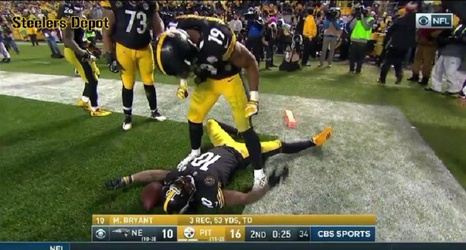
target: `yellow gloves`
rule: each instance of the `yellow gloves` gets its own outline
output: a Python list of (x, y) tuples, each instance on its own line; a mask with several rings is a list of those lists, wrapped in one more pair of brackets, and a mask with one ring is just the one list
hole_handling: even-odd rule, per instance
[(252, 116), (257, 114), (259, 110), (258, 104), (258, 91), (251, 91), (250, 94), (250, 99), (246, 106), (245, 113), (246, 118), (248, 118)]
[(180, 99), (186, 99), (188, 96), (189, 95), (188, 92), (187, 80), (185, 79), (180, 79), (180, 85), (177, 90), (177, 97)]

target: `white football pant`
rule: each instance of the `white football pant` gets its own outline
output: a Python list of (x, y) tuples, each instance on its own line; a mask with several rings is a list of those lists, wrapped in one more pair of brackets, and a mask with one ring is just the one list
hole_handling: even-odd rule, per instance
[(437, 60), (432, 70), (431, 78), (432, 82), (432, 89), (438, 92), (442, 92), (443, 78), (445, 78), (447, 83), (447, 87), (446, 91), (451, 92), (459, 92), (461, 89), (465, 78), (463, 73), (458, 70), (461, 64), (461, 58), (450, 56), (446, 56), (440, 55)]

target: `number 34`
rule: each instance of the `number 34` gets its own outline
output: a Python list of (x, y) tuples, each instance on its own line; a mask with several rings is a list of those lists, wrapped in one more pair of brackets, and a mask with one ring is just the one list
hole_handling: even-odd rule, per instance
[(225, 34), (223, 34), (220, 30), (216, 28), (212, 28), (208, 37), (208, 41), (213, 41), (219, 44), (220, 45), (222, 45), (225, 38)]

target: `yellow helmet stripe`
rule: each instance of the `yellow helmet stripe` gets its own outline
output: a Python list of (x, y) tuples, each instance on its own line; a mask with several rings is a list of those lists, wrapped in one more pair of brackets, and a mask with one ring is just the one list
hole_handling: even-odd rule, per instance
[(237, 40), (235, 33), (232, 31), (231, 30), (232, 34), (232, 38), (230, 43), (226, 51), (222, 57), (223, 60), (228, 60), (231, 56), (236, 46)]
[(224, 197), (222, 189), (220, 187), (218, 188), (217, 199), (219, 203), (219, 207), (222, 208), (223, 208), (225, 201), (224, 202)]
[(171, 199), (175, 196), (176, 192), (176, 191), (172, 189), (173, 190), (169, 190), (169, 191), (164, 202), (163, 206), (163, 210), (167, 213), (168, 213), (168, 205)]
[(183, 15), (176, 17), (176, 20), (186, 19), (203, 20), (211, 21), (216, 23), (223, 24), (225, 25), (226, 23), (222, 20), (218, 18), (207, 16), (200, 16), (192, 14), (186, 14), (188, 15)]
[(162, 73), (166, 75), (166, 73), (163, 67), (161, 59), (161, 54), (162, 46), (164, 41), (167, 36), (167, 34), (169, 33), (165, 32), (161, 34), (157, 42), (156, 55), (156, 59), (158, 67)]

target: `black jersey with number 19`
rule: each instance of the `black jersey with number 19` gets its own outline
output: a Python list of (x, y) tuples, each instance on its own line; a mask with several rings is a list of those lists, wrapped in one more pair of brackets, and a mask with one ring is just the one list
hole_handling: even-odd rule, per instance
[(195, 182), (196, 190), (193, 203), (197, 203), (209, 208), (220, 208), (224, 206), (223, 187), (228, 184), (228, 183), (235, 171), (237, 169), (242, 166), (242, 157), (240, 153), (231, 147), (225, 146), (216, 147), (201, 155), (189, 163), (186, 167), (182, 168), (177, 171), (170, 172), (165, 179), (165, 183), (169, 183), (180, 176), (192, 176)]
[(196, 66), (199, 70), (196, 74), (209, 78), (218, 80), (230, 77), (239, 73), (241, 69), (228, 61), (232, 54), (236, 45), (236, 36), (223, 20), (211, 17), (206, 17), (194, 15), (184, 15), (176, 18), (175, 21), (176, 28), (185, 30), (192, 29), (196, 30), (201, 33), (201, 40), (197, 45), (200, 51), (196, 61)]
[(101, 1), (101, 6), (114, 12), (115, 18), (115, 23), (113, 29), (113, 37), (114, 41), (130, 49), (140, 49), (149, 45), (152, 39), (152, 36), (150, 32), (154, 14), (159, 10), (156, 1)]

